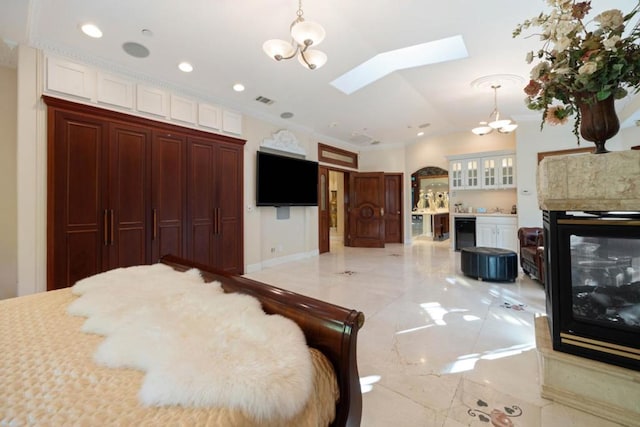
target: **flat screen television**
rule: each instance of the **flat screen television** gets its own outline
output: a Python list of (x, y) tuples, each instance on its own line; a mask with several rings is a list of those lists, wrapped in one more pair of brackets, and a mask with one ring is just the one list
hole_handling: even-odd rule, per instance
[(258, 151), (257, 156), (256, 181), (256, 206), (318, 206), (318, 162)]

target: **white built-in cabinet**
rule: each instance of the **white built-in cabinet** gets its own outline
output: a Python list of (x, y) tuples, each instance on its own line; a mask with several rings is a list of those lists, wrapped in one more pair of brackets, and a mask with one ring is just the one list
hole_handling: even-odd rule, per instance
[(518, 245), (517, 232), (517, 218), (504, 216), (478, 216), (476, 219), (476, 246), (509, 249), (517, 252)]
[(108, 73), (86, 64), (47, 54), (46, 60), (44, 93), (48, 95), (125, 113), (216, 134), (230, 134), (235, 136), (242, 134), (242, 115), (238, 112), (226, 109), (221, 106), (188, 96), (160, 87), (137, 81), (127, 76)]
[(454, 156), (448, 156), (449, 164), (450, 190), (499, 189), (515, 188), (516, 184), (516, 159), (514, 151), (498, 151), (494, 152), (476, 153), (466, 155)]
[(450, 190), (455, 189), (460, 189), (464, 188), (465, 180), (463, 170), (463, 162), (460, 160), (456, 161), (450, 161), (449, 171), (450, 183)]
[(480, 188), (481, 183), (480, 176), (481, 165), (478, 159), (469, 158), (471, 159), (463, 159), (454, 161), (450, 161), (449, 169), (450, 183), (450, 190), (455, 189), (473, 189)]
[(485, 157), (481, 158), (481, 168), (482, 170), (481, 187), (487, 189), (515, 188), (515, 155), (511, 154), (504, 155)]

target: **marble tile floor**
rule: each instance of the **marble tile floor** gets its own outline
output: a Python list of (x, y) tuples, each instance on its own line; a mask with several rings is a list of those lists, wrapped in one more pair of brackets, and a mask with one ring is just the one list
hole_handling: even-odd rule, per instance
[(364, 312), (367, 319), (359, 334), (358, 362), (363, 390), (362, 427), (457, 427), (461, 426), (582, 427), (613, 427), (617, 424), (542, 398), (539, 393), (538, 362), (535, 348), (534, 315), (546, 312), (543, 286), (520, 273), (515, 283), (496, 283), (471, 279), (460, 273), (460, 254), (450, 249), (450, 241), (437, 242), (417, 239), (410, 245), (392, 244), (383, 249), (346, 248), (332, 241), (331, 252), (307, 259), (285, 263), (246, 275), (251, 278)]

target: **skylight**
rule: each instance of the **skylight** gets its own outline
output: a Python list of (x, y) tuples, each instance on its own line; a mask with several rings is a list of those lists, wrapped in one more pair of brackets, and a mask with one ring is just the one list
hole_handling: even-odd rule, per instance
[(468, 53), (461, 35), (442, 39), (386, 52), (379, 54), (350, 70), (330, 83), (334, 87), (346, 94), (350, 94), (370, 84), (395, 71), (459, 59), (468, 57)]

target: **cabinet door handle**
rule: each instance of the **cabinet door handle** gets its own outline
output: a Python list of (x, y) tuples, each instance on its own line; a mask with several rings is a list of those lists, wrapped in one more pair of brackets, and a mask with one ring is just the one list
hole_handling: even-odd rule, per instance
[(110, 211), (110, 244), (113, 245), (114, 243), (114, 211), (112, 208)]
[(103, 243), (105, 247), (109, 244), (108, 239), (109, 238), (108, 231), (108, 224), (109, 226), (108, 219), (108, 211), (106, 208), (103, 212)]
[(215, 228), (215, 234), (220, 234), (221, 226), (221, 212), (220, 208), (216, 208), (215, 211), (216, 211)]
[(155, 240), (157, 237), (157, 209), (154, 208), (152, 211), (153, 221), (152, 228), (153, 226), (152, 236), (152, 240)]

